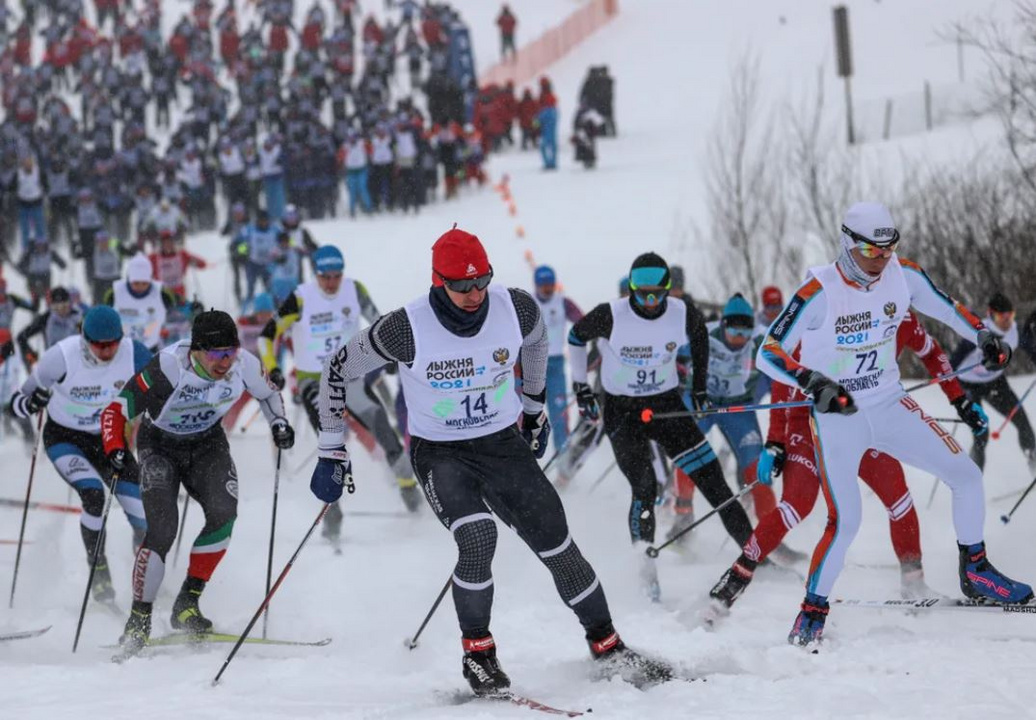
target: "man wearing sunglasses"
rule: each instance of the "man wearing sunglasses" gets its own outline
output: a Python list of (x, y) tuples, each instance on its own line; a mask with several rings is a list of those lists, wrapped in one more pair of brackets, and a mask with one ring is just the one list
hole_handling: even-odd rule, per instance
[(84, 311), (81, 306), (73, 303), (70, 293), (63, 287), (54, 287), (47, 294), (48, 309), (35, 317), (33, 321), (19, 332), (16, 339), (27, 369), (30, 371), (37, 361), (39, 356), (31, 347), (29, 340), (39, 334), (43, 335), (45, 349), (49, 348), (66, 338), (79, 333), (84, 316)]
[[(757, 332), (752, 306), (737, 292), (724, 306), (720, 320), (708, 323), (709, 349), (707, 390), (709, 403), (714, 406), (725, 406), (751, 404), (756, 392), (755, 386), (761, 376), (755, 366), (755, 356), (763, 338)], [(739, 488), (755, 479), (756, 463), (763, 446), (760, 428), (754, 413), (733, 413), (707, 416), (698, 420), (698, 426), (706, 436), (711, 428), (717, 426), (736, 457)], [(760, 484), (753, 489), (752, 494), (756, 517), (760, 519), (777, 507), (772, 489)], [(694, 486), (683, 471), (676, 474), (675, 482), (677, 493), (676, 503), (678, 511), (690, 509)], [(675, 534), (693, 520), (693, 512), (678, 513), (670, 535)], [(785, 564), (800, 559), (791, 549), (781, 545), (777, 550)], [(691, 349), (685, 345), (680, 350), (681, 359), (689, 359)], [(692, 408), (689, 380), (684, 402)], [(684, 534), (680, 541), (688, 539), (690, 534)]]
[[(655, 540), (655, 507), (658, 485), (652, 464), (650, 442), (655, 441), (682, 471), (692, 478), (708, 502), (714, 507), (733, 497), (714, 452), (693, 418), (687, 415), (679, 387), (676, 359), (678, 348), (688, 343), (692, 369), (691, 402), (700, 410), (708, 404), (707, 389), (709, 342), (705, 321), (697, 307), (688, 300), (669, 297), (671, 274), (665, 259), (650, 251), (634, 259), (629, 277), (630, 296), (598, 305), (572, 328), (568, 338), (574, 390), (582, 417), (596, 422), (601, 415), (596, 396), (587, 383), (587, 344), (596, 339), (602, 360), (600, 375), (604, 391), (603, 423), (619, 467), (631, 485), (632, 497), (628, 520), (630, 536), (641, 562), (641, 581), (644, 591), (654, 600), (661, 598), (655, 562), (642, 551)], [(719, 513), (726, 530), (740, 546), (751, 535), (751, 525), (741, 504), (732, 503)], [(641, 417), (647, 409), (657, 414), (677, 413), (682, 415), (643, 422)]]
[[(119, 316), (111, 307), (98, 306), (88, 312), (83, 323), (83, 332), (61, 340), (46, 350), (21, 388), (12, 398), (11, 409), (16, 416), (26, 418), (38, 412), (49, 411), (43, 430), (43, 446), (57, 472), (79, 495), (82, 506), (80, 529), (89, 564), (92, 560), (101, 526), (106, 486), (111, 490), (114, 473), (106, 460), (101, 437), (101, 413), (133, 374), (143, 368), (151, 358), (151, 353), (140, 343), (124, 336)], [(118, 474), (113, 490), (134, 531), (134, 549), (141, 543), (146, 525), (140, 497), (139, 474), (137, 463), (130, 458)], [(108, 564), (102, 543), (92, 587), (93, 596), (98, 601), (111, 603), (115, 597)]]
[[(325, 360), (347, 342), (360, 330), (361, 322), (373, 323), (380, 315), (364, 284), (351, 278), (344, 277), (344, 257), (337, 247), (325, 244), (311, 256), (316, 279), (297, 286), (280, 306), (276, 317), (268, 322), (258, 339), (262, 359), (272, 381), (281, 389), (286, 381), (275, 350), (283, 336), (290, 331), (299, 395), (312, 427), (319, 432), (320, 423), (318, 402), (320, 374)], [(385, 458), (395, 475), (402, 500), (410, 512), (417, 512), (421, 503), (420, 492), (402, 441), (390, 422), (386, 409), (378, 399), (364, 388), (364, 378), (359, 378), (350, 389), (348, 412), (351, 418), (372, 435), (385, 452)], [(343, 513), (336, 502), (325, 516), (321, 533), (335, 545), (339, 543)]]
[(113, 469), (121, 472), (132, 460), (126, 448), (126, 423), (144, 413), (137, 439), (141, 479), (141, 498), (149, 526), (133, 565), (133, 606), (121, 639), (126, 657), (139, 651), (150, 637), (152, 609), (165, 573), (165, 558), (174, 541), (178, 526), (178, 493), (181, 485), (201, 507), (206, 521), (192, 548), (187, 576), (172, 607), (171, 627), (195, 634), (211, 632), (212, 622), (201, 613), (198, 599), (226, 551), (237, 514), (238, 478), (221, 419), (246, 390), (257, 400), (270, 426), (275, 445), (282, 450), (292, 448), (295, 433), (287, 422), (279, 391), (265, 378), (259, 359), (247, 351), (241, 352), (237, 326), (229, 314), (212, 309), (195, 317), (190, 340), (183, 340), (164, 349), (127, 382), (121, 393), (104, 409), (100, 420), (105, 453)]
[[(665, 672), (626, 648), (614, 630), (601, 583), (571, 537), (561, 501), (536, 461), (544, 455), (549, 437), (549, 423), (544, 409), (546, 362), (550, 350), (546, 330), (535, 300), (526, 291), (489, 285), (494, 275), (483, 246), (476, 236), (455, 228), (441, 236), (432, 248), (432, 286), (428, 294), (381, 318), (354, 337), (330, 358), (321, 377), (321, 424), (319, 460), (311, 481), (312, 492), (324, 502), (337, 502), (345, 486), (354, 491), (342, 417), (352, 381), (390, 362), (397, 362), (406, 401), (411, 458), (430, 506), (458, 544), (458, 559), (452, 578), (452, 593), (462, 635), (463, 674), (476, 694), (493, 694), (511, 684), (497, 660), (495, 643), (489, 629), (493, 598), (492, 562), (498, 537), (494, 513), (514, 529), (552, 573), (560, 597), (576, 613), (594, 656), (635, 680), (665, 680)], [(523, 382), (521, 396), (515, 392), (515, 366), (520, 357)]]
[[(857, 203), (847, 210), (841, 229), (841, 250), (835, 262), (809, 270), (809, 276), (771, 327), (757, 357), (758, 367), (775, 380), (804, 390), (813, 400), (812, 415), (819, 474), (829, 511), (829, 523), (814, 553), (804, 601), (789, 635), (789, 643), (805, 646), (821, 641), (831, 593), (861, 519), (861, 496), (857, 478), (860, 460), (871, 448), (935, 475), (950, 487), (953, 497), (953, 521), (958, 544), (960, 589), (968, 597), (999, 603), (1025, 603), (1033, 597), (1032, 588), (999, 572), (987, 559), (984, 541), (984, 503), (981, 471), (965, 454), (955, 439), (903, 391), (896, 359), (898, 329), (911, 308), (950, 326), (980, 349), (981, 362), (991, 370), (1007, 365), (1011, 349), (970, 311), (937, 288), (919, 265), (895, 255), (900, 236), (887, 207), (877, 203)], [(801, 341), (800, 360), (792, 356)]]
[[(1008, 416), (1018, 403), (1018, 397), (1009, 384), (1003, 367), (989, 370), (980, 365), (960, 375), (961, 384), (970, 399), (980, 404), (986, 400), (1000, 415)], [(986, 327), (1011, 349), (1017, 349), (1019, 345), (1019, 331), (1015, 318), (1015, 307), (1009, 298), (1001, 292), (996, 292), (989, 301)], [(1010, 420), (1017, 430), (1019, 444), (1026, 458), (1030, 473), (1036, 473), (1036, 437), (1024, 407), (1020, 405)], [(971, 342), (963, 339), (951, 354), (950, 361), (954, 368), (964, 368), (974, 365), (981, 360), (981, 351)], [(985, 451), (990, 435), (986, 433), (975, 438), (970, 455), (979, 467), (985, 469)]]

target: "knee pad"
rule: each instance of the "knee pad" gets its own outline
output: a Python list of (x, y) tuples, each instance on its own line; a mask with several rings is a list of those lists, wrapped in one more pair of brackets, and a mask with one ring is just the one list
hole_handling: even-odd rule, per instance
[(459, 555), (454, 574), (454, 580), (467, 589), (481, 589), (489, 586), (492, 582), (491, 564), (495, 551), (498, 534), (495, 522), (488, 513), (466, 516), (455, 521), (451, 529), (458, 547)]

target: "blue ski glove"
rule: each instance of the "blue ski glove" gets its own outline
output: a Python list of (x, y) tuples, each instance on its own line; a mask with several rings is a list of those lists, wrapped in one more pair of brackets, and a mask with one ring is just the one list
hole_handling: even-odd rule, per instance
[(310, 489), (316, 497), (326, 503), (332, 503), (340, 499), (343, 489), (347, 489), (350, 494), (355, 492), (355, 486), (353, 482), (351, 463), (348, 452), (343, 444), (334, 448), (318, 450), (318, 461), (311, 478)]
[(521, 434), (530, 447), (536, 459), (542, 459), (546, 451), (551, 428), (548, 417), (544, 410), (538, 414), (522, 413)]
[(779, 477), (782, 473), (786, 457), (785, 447), (782, 443), (771, 441), (765, 444), (764, 449), (760, 454), (756, 472), (757, 479), (762, 485), (771, 486), (774, 477)]
[(975, 437), (981, 437), (987, 433), (989, 424), (988, 417), (979, 403), (971, 401), (963, 395), (952, 403), (960, 419), (969, 426)]

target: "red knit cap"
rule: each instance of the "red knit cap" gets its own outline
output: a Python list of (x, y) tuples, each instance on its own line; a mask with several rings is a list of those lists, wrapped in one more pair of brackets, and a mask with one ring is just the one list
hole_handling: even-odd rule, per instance
[(441, 236), (432, 247), (432, 283), (437, 287), (443, 284), (441, 276), (451, 280), (457, 280), (477, 277), (490, 273), (490, 265), (484, 248), (477, 237), (455, 227)]
[(763, 288), (761, 293), (763, 305), (783, 305), (783, 300), (781, 290), (774, 286), (768, 286)]

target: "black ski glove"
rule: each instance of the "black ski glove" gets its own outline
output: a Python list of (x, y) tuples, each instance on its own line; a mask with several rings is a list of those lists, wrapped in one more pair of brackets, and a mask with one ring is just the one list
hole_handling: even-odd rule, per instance
[(274, 442), (277, 447), (282, 450), (292, 449), (295, 438), (295, 432), (286, 419), (278, 417), (271, 422), (270, 426)]
[(988, 418), (986, 414), (979, 403), (971, 401), (965, 394), (953, 401), (952, 403), (960, 419), (969, 426), (975, 437), (980, 437), (988, 432)]
[(577, 382), (573, 382), (573, 390), (579, 410), (581, 416), (591, 422), (596, 422), (600, 416), (600, 411), (596, 395), (587, 383)]
[(529, 445), (537, 459), (541, 459), (545, 455), (551, 428), (548, 417), (546, 412), (541, 410), (539, 414), (523, 413), (522, 417), (521, 434)]
[(276, 387), (278, 391), (283, 390), (285, 386), (285, 378), (281, 369), (276, 367), (270, 370), (268, 374), (270, 382)]
[(858, 409), (849, 393), (840, 384), (818, 372), (811, 371), (804, 386), (805, 391), (812, 396), (815, 409), (821, 413), (836, 413), (846, 415), (853, 415)]
[(1012, 356), (1012, 350), (1010, 346), (1003, 342), (1001, 338), (989, 330), (985, 329), (979, 332), (977, 340), (983, 356), (982, 363), (986, 370), (992, 371), (1006, 367), (1009, 363)]

